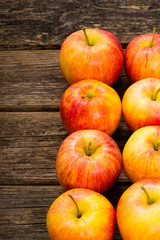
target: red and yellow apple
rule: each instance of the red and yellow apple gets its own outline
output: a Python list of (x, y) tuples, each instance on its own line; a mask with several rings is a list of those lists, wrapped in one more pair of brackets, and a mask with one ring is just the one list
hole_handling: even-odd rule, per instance
[(95, 191), (102, 193), (106, 192), (113, 185), (117, 179), (121, 172), (122, 164), (121, 153), (118, 146), (114, 140), (103, 132), (96, 130), (80, 130), (69, 135), (62, 143), (59, 149), (56, 161), (56, 171), (58, 180), (60, 184), (64, 190), (68, 190), (74, 188), (88, 188)]
[(152, 178), (160, 178), (160, 126), (148, 126), (139, 129), (132, 134), (126, 143), (124, 147), (122, 155), (123, 165), (124, 170), (126, 175), (132, 183), (141, 180), (141, 179)]
[(122, 109), (125, 120), (127, 124), (132, 131), (134, 131), (142, 127), (152, 125), (160, 125), (160, 79), (152, 78), (148, 78), (139, 81), (131, 85), (126, 91), (123, 97), (122, 102)]
[(118, 203), (116, 213), (117, 222), (119, 230), (123, 240), (159, 240), (160, 238), (160, 179), (146, 179), (137, 182), (130, 186), (122, 195)]
[(117, 128), (119, 124), (121, 116), (121, 101), (119, 96), (115, 90), (106, 84), (99, 81), (93, 80), (83, 80), (72, 85), (65, 91), (61, 99), (60, 108), (60, 112), (63, 124), (69, 133), (80, 130), (87, 129), (94, 129), (102, 131), (111, 136)]
[(160, 78), (160, 34), (155, 34), (155, 28), (153, 34), (145, 34), (138, 36), (132, 40), (129, 44), (126, 49), (125, 56), (125, 70), (127, 75), (131, 82), (132, 83), (133, 83), (145, 78)]
[(112, 85), (118, 78), (122, 70), (124, 57), (123, 50), (121, 45), (117, 37), (111, 33), (104, 30), (96, 29), (85, 29), (84, 31), (82, 30), (77, 31), (68, 36), (63, 43), (60, 52), (60, 64), (62, 72), (66, 80), (71, 84), (86, 79), (93, 79), (98, 80), (104, 82), (109, 85)]
[(98, 193), (88, 189), (78, 188), (80, 189), (73, 189), (66, 192), (59, 196), (52, 204), (48, 212), (47, 217), (47, 226), (49, 235), (51, 240), (89, 240), (93, 239), (98, 240), (110, 240), (113, 238), (115, 227), (115, 211), (111, 203), (102, 195)]

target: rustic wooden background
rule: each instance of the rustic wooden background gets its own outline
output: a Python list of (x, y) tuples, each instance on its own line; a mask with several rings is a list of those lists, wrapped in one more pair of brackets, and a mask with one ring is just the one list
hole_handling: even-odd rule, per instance
[[(61, 45), (65, 38), (71, 33), (84, 27), (97, 28), (103, 29), (111, 32), (117, 36), (122, 44), (124, 51), (129, 42), (138, 35), (152, 32), (153, 27), (157, 26), (157, 31), (160, 32), (160, 2), (153, 0), (143, 1), (135, 0), (131, 1), (127, 0), (91, 0), (87, 1), (83, 0), (44, 0), (40, 1), (36, 0), (0, 0), (0, 130), (1, 134), (0, 143), (0, 239), (13, 240), (45, 240), (49, 239), (45, 221), (48, 209), (51, 204), (63, 191), (59, 185), (56, 177), (55, 166), (56, 156), (60, 145), (67, 135), (60, 118), (59, 109), (59, 105), (61, 97), (66, 88), (69, 86), (62, 75), (59, 65), (59, 53)], [(124, 191), (130, 184), (122, 171), (121, 175), (113, 188), (104, 195), (111, 201), (115, 208), (119, 198)], [(125, 143), (131, 134), (122, 116), (121, 122), (113, 137), (122, 151)], [(121, 98), (129, 85), (128, 79), (123, 71), (117, 82), (113, 87), (119, 94)], [(121, 239), (118, 229), (116, 228), (114, 239)]]

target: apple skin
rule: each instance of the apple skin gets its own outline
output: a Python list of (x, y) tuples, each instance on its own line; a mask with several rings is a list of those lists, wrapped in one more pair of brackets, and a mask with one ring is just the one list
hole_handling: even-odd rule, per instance
[(89, 80), (83, 80), (72, 85), (65, 91), (61, 99), (60, 106), (60, 112), (62, 121), (69, 134), (75, 131), (86, 129), (96, 129), (102, 131), (111, 136), (117, 128), (119, 124), (121, 116), (121, 101), (119, 96), (115, 90), (106, 84), (105, 84), (96, 80), (87, 79)]
[(160, 78), (160, 34), (155, 34), (152, 47), (149, 46), (151, 42), (152, 38), (152, 34), (144, 34), (139, 36), (138, 36), (131, 41), (128, 45), (126, 49), (125, 56), (125, 69), (127, 76), (131, 82), (132, 83), (136, 82), (142, 79), (149, 78)]
[(60, 52), (60, 64), (62, 72), (65, 78), (68, 82), (70, 84), (86, 79), (93, 79), (98, 80), (104, 82), (109, 85), (112, 85), (118, 78), (122, 71), (123, 67), (124, 56), (122, 47), (117, 37), (111, 33), (104, 30), (96, 29), (86, 29), (86, 33), (90, 42), (92, 46), (90, 46), (87, 44), (85, 36), (82, 30), (77, 31), (68, 36), (63, 43)]
[[(160, 240), (160, 179), (146, 179), (137, 182), (130, 186), (121, 196), (117, 206), (116, 213), (116, 217), (119, 230), (123, 240), (141, 240), (139, 239), (148, 240)], [(140, 188), (144, 186), (147, 191), (150, 198), (154, 203), (150, 204), (148, 203), (148, 199), (146, 193)]]
[(148, 126), (139, 129), (132, 134), (126, 143), (124, 147), (122, 155), (123, 165), (124, 171), (126, 175), (131, 182), (135, 182), (141, 180), (141, 179), (152, 178), (160, 178), (160, 126)]
[[(148, 78), (139, 81), (133, 84), (128, 88), (124, 94), (122, 101), (122, 111), (126, 122), (129, 127), (132, 131), (134, 131), (142, 127), (152, 125), (160, 125), (160, 79), (152, 78)], [(155, 95), (156, 95), (156, 97), (154, 101), (153, 98)]]
[[(47, 221), (46, 219), (48, 231), (51, 240), (94, 240), (92, 239), (99, 240), (110, 240), (113, 238), (115, 227), (115, 211), (111, 203), (102, 195), (98, 193), (88, 189), (78, 188), (80, 189), (73, 189), (66, 192), (61, 195), (54, 201), (49, 210), (47, 216)], [(80, 219), (77, 216), (77, 209), (75, 204), (72, 199), (68, 195), (70, 194), (74, 198), (79, 208), (81, 215)]]
[(96, 130), (80, 130), (69, 135), (62, 143), (59, 149), (56, 161), (56, 171), (58, 180), (63, 189), (67, 190), (75, 188), (88, 188), (97, 192), (103, 193), (113, 186), (121, 172), (122, 166), (122, 162), (121, 153), (118, 146), (114, 140), (103, 132)]

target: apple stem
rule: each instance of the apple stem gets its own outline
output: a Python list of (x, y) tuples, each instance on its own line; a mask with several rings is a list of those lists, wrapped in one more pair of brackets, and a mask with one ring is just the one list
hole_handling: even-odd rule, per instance
[(156, 101), (156, 98), (159, 92), (160, 92), (160, 88), (158, 88), (156, 92), (155, 93), (154, 95), (153, 93), (152, 100), (155, 101)]
[(92, 46), (91, 45), (89, 41), (89, 39), (87, 35), (86, 30), (84, 27), (83, 30), (87, 44), (88, 46)]
[(150, 197), (145, 187), (143, 185), (141, 188), (145, 193), (147, 197), (148, 201), (148, 203), (149, 205), (155, 202), (150, 198)]
[(88, 144), (88, 145), (86, 149), (86, 154), (87, 156), (91, 156), (93, 151), (93, 149), (91, 147), (92, 142), (91, 140)]
[(154, 27), (153, 30), (152, 39), (150, 45), (150, 47), (153, 47), (153, 42), (156, 31), (156, 27)]
[(79, 208), (77, 203), (71, 194), (68, 194), (68, 195), (72, 200), (76, 206), (77, 210), (77, 217), (80, 218), (81, 216)]
[(94, 97), (90, 94), (86, 94), (81, 97), (83, 98), (90, 98)]
[(158, 144), (154, 146), (155, 151), (159, 151), (160, 147), (160, 141)]
[(90, 141), (88, 145), (88, 150), (90, 151), (91, 150), (90, 145), (91, 147), (92, 142)]

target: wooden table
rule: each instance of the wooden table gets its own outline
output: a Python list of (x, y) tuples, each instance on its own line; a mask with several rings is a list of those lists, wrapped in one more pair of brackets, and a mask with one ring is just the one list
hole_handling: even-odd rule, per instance
[[(156, 26), (160, 34), (160, 2), (150, 0), (146, 1), (130, 0), (91, 0), (87, 1), (83, 0), (79, 1), (75, 0), (44, 0), (40, 1), (36, 0), (9, 0), (0, 0), (0, 130), (1, 134), (0, 169), (0, 239), (13, 240), (45, 240), (49, 239), (45, 221), (47, 212), (51, 204), (63, 191), (57, 181), (55, 168), (56, 156), (60, 145), (67, 135), (60, 118), (59, 109), (59, 105), (61, 97), (66, 88), (69, 86), (62, 75), (59, 64), (59, 53), (60, 47), (65, 38), (71, 33), (84, 27), (99, 28), (109, 31), (116, 35), (120, 40), (125, 51), (127, 44), (135, 37), (140, 34), (147, 33), (151, 33), (154, 26)], [(115, 208), (120, 196), (131, 183), (127, 179), (123, 170), (116, 184), (105, 196), (111, 201)], [(118, 144), (122, 152), (125, 143), (131, 134), (122, 116), (119, 127), (112, 137)], [(119, 94), (121, 99), (129, 83), (124, 70), (117, 82), (113, 87)], [(116, 228), (114, 239), (121, 239), (118, 229)]]

